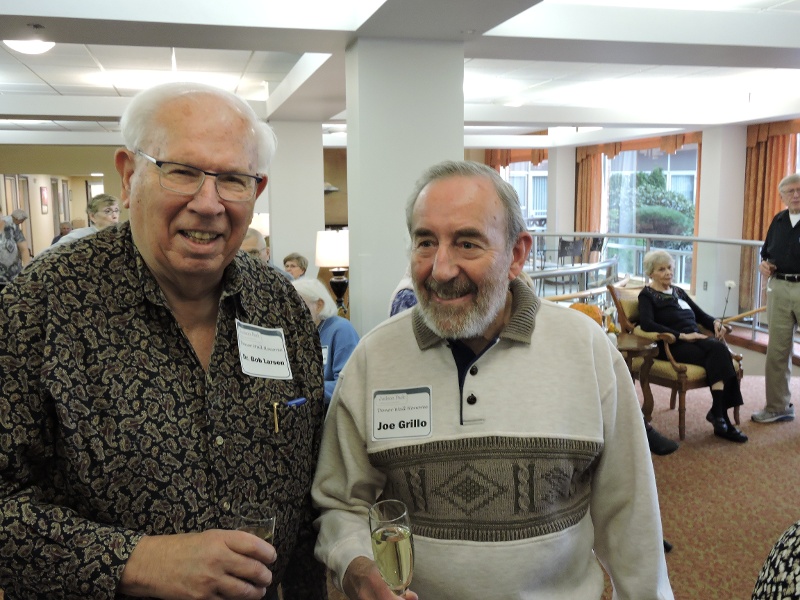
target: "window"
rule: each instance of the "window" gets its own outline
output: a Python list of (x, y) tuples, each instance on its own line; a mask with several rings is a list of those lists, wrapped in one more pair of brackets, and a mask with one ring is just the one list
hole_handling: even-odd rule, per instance
[[(605, 158), (602, 229), (610, 233), (692, 236), (694, 228), (697, 169), (697, 144), (687, 144), (673, 154), (668, 154), (657, 148), (622, 152), (613, 159)], [(641, 239), (617, 238), (609, 240), (608, 249), (609, 256), (619, 256), (619, 271), (641, 275), (645, 241)], [(692, 243), (676, 241), (653, 242), (652, 247), (666, 248), (676, 259), (675, 283), (689, 283), (691, 276)]]
[(523, 216), (529, 228), (544, 230), (546, 226), (547, 214), (547, 184), (548, 164), (546, 160), (536, 166), (529, 162), (510, 163), (508, 167), (502, 167), (500, 171), (501, 176), (514, 187), (518, 195)]

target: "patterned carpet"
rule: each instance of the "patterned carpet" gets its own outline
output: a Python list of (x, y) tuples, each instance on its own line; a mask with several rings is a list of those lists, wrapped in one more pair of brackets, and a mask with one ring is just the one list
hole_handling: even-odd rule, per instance
[[(709, 390), (695, 390), (687, 393), (686, 437), (678, 451), (668, 456), (653, 456), (665, 535), (675, 548), (666, 558), (676, 600), (749, 600), (759, 571), (771, 547), (786, 528), (800, 518), (800, 421), (765, 425), (752, 422), (749, 415), (765, 406), (764, 376), (745, 376), (742, 387), (745, 404), (741, 409), (741, 430), (751, 438), (744, 444), (737, 444), (715, 437), (711, 426), (704, 417), (712, 402)], [(669, 390), (653, 386), (655, 401), (653, 424), (664, 435), (678, 439), (677, 411), (669, 410)], [(791, 386), (793, 399), (800, 393), (800, 379), (794, 378)]]

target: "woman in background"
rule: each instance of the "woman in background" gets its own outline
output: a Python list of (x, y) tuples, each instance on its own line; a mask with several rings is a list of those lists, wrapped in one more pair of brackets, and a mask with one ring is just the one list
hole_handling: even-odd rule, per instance
[(120, 214), (119, 202), (118, 198), (108, 194), (100, 194), (92, 197), (87, 206), (88, 215), (91, 225), (87, 227), (75, 229), (65, 235), (61, 236), (51, 247), (69, 243), (81, 238), (98, 232), (108, 227), (118, 223)]
[(318, 329), (321, 343), (324, 374), (324, 393), (326, 408), (329, 404), (340, 373), (359, 341), (359, 336), (354, 328), (348, 320), (338, 316), (336, 303), (323, 283), (317, 279), (304, 278), (295, 279), (292, 283), (310, 310), (312, 318)]
[[(663, 250), (653, 250), (644, 256), (644, 273), (650, 280), (650, 285), (643, 288), (638, 297), (641, 328), (646, 331), (673, 334), (677, 340), (670, 347), (673, 357), (679, 362), (697, 365), (705, 368), (712, 395), (712, 406), (706, 417), (713, 426), (715, 435), (732, 442), (743, 443), (749, 439), (730, 422), (727, 409), (743, 404), (738, 378), (728, 347), (723, 341), (724, 329), (721, 319), (715, 319), (700, 309), (683, 289), (672, 285), (674, 262), (670, 254)], [(667, 360), (663, 342), (659, 340), (659, 359)], [(715, 334), (713, 338), (699, 331), (698, 323)]]
[(288, 272), (294, 279), (299, 279), (304, 276), (308, 267), (308, 259), (298, 253), (291, 253), (284, 258), (283, 262), (284, 266), (284, 270)]

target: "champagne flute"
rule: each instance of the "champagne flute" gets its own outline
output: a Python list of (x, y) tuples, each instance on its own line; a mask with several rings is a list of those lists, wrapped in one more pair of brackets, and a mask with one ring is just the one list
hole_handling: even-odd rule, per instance
[(273, 542), (277, 515), (276, 511), (273, 507), (256, 503), (243, 503), (236, 508), (235, 513), (236, 520), (235, 525), (236, 529), (250, 533), (274, 545)]
[(396, 595), (403, 595), (410, 584), (413, 571), (413, 540), (410, 520), (407, 508), (404, 503), (398, 500), (386, 500), (375, 503), (369, 510), (369, 522), (374, 559), (383, 579)]

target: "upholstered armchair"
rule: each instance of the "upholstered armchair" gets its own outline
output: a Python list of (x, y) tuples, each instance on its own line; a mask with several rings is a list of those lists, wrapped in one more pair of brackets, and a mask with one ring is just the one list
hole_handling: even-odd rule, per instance
[[(675, 410), (677, 400), (679, 420), (679, 436), (682, 441), (685, 437), (686, 391), (708, 387), (705, 368), (699, 366), (676, 362), (669, 348), (676, 340), (672, 334), (666, 333), (645, 332), (638, 324), (639, 316), (638, 295), (642, 288), (623, 288), (607, 285), (608, 292), (617, 310), (619, 324), (622, 331), (656, 341), (663, 341), (667, 360), (655, 359), (649, 374), (650, 384), (671, 388), (670, 409)], [(731, 357), (740, 381), (743, 376), (742, 355), (731, 351)], [(637, 374), (643, 359), (633, 359), (632, 370)], [(734, 410), (734, 419), (736, 424), (740, 424), (739, 409), (738, 405)], [(728, 332), (733, 328), (726, 324), (725, 327)], [(702, 331), (712, 336), (714, 332)]]

